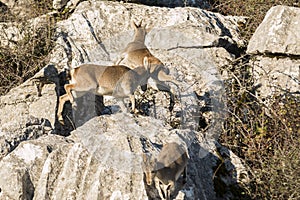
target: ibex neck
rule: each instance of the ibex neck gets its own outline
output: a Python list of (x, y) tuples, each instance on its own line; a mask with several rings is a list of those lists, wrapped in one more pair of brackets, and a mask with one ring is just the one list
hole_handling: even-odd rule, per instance
[(139, 42), (144, 43), (145, 39), (145, 33), (144, 33), (139, 32), (134, 35), (134, 40), (135, 42)]

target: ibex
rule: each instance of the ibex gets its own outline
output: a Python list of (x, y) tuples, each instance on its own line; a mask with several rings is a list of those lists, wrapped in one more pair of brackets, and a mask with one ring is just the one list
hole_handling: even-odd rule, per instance
[[(158, 81), (167, 82), (173, 82), (172, 77), (167, 74), (166, 70), (163, 66), (153, 65), (149, 62), (151, 58), (144, 57), (143, 61), (143, 65), (139, 66), (133, 70), (123, 65), (107, 66), (98, 65), (94, 64), (83, 64), (74, 69), (71, 70), (71, 79), (70, 83), (65, 85), (66, 94), (60, 96), (59, 101), (57, 116), (59, 121), (63, 123), (62, 113), (65, 102), (69, 100), (74, 107), (75, 105), (74, 98), (72, 93), (73, 91), (78, 92), (82, 96), (86, 92), (90, 91), (101, 96), (107, 95), (108, 96), (112, 96), (117, 98), (121, 98), (124, 104), (124, 98), (129, 97), (131, 101), (132, 105), (132, 110), (135, 111), (135, 105), (134, 98), (133, 94), (138, 86), (146, 84), (150, 77)], [(121, 106), (122, 111), (126, 111), (125, 105)]]
[[(147, 47), (146, 48), (145, 42), (145, 38), (148, 31), (150, 31), (145, 28), (146, 27), (141, 25), (142, 21), (141, 21), (139, 25), (138, 25), (132, 21), (131, 20), (131, 25), (134, 29), (135, 31), (133, 41), (127, 44), (126, 48), (123, 50), (120, 57), (116, 63), (117, 65), (120, 64), (125, 65), (132, 69), (142, 65), (144, 57), (148, 57), (151, 64), (151, 65), (164, 66), (164, 65), (159, 59), (152, 55)], [(170, 96), (170, 103), (169, 110), (173, 109), (175, 102), (174, 104), (175, 99), (173, 93), (170, 92), (170, 87), (164, 84), (163, 84), (157, 80), (155, 80), (156, 84), (156, 89), (162, 91), (168, 92)], [(141, 89), (146, 90), (145, 86)]]
[(186, 182), (186, 170), (187, 164), (189, 157), (186, 148), (174, 142), (172, 143), (168, 143), (164, 145), (159, 153), (157, 158), (153, 162), (149, 156), (143, 155), (144, 162), (147, 162), (143, 165), (146, 166), (144, 169), (146, 181), (147, 184), (151, 186), (154, 180), (155, 187), (158, 191), (160, 198), (164, 200), (170, 200), (171, 196), (176, 188), (176, 184), (180, 176), (183, 175), (183, 181)]

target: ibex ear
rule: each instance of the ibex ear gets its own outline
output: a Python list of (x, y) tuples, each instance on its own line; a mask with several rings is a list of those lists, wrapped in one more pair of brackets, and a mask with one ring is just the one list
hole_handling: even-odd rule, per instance
[(148, 25), (150, 24), (146, 25), (145, 24), (144, 28), (146, 31), (146, 33), (148, 33), (153, 29), (153, 25)]
[(142, 27), (143, 20), (142, 18), (137, 26), (139, 27)]
[(148, 58), (149, 57), (144, 57), (143, 63), (146, 70), (150, 70), (150, 64)]
[(138, 27), (136, 23), (135, 24), (134, 20), (131, 20), (131, 26), (133, 29), (137, 29)]

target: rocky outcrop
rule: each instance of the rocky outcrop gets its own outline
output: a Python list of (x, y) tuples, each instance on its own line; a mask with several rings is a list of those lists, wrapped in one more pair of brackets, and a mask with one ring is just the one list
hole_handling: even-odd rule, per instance
[[(222, 89), (217, 72), (217, 68), (225, 64), (230, 60), (234, 58), (234, 54), (227, 51), (227, 47), (237, 47), (245, 44), (240, 40), (236, 27), (239, 17), (225, 17), (218, 14), (205, 11), (194, 8), (181, 8), (171, 9), (128, 4), (121, 4), (113, 2), (91, 1), (93, 2), (83, 2), (79, 4), (75, 12), (71, 15), (69, 19), (62, 21), (57, 24), (57, 44), (50, 56), (51, 58), (50, 64), (43, 69), (34, 78), (15, 89), (5, 96), (1, 97), (1, 109), (11, 110), (10, 105), (19, 105), (18, 102), (23, 101), (25, 110), (21, 112), (28, 114), (27, 110), (33, 102), (47, 101), (39, 112), (38, 117), (42, 117), (48, 119), (54, 127), (55, 125), (55, 113), (57, 96), (61, 95), (63, 91), (63, 85), (66, 81), (65, 68), (69, 69), (76, 66), (81, 63), (91, 62), (100, 63), (111, 64), (116, 60), (120, 52), (132, 38), (133, 31), (130, 25), (130, 20), (140, 21), (141, 16), (149, 16), (142, 21), (153, 29), (146, 37), (146, 44), (152, 53), (164, 62), (171, 71), (183, 84), (182, 89), (190, 87), (190, 91), (196, 91), (197, 95), (203, 95), (211, 90), (216, 91)], [(35, 97), (37, 92), (31, 82), (38, 82), (40, 79), (42, 83), (53, 83), (53, 85), (46, 86), (42, 93), (42, 98)], [(10, 121), (10, 118), (6, 120), (6, 115), (1, 116), (2, 125)], [(10, 116), (16, 114), (15, 119), (17, 119), (24, 116), (11, 111)], [(157, 18), (154, 16), (164, 16), (164, 18)], [(195, 80), (199, 80), (196, 84), (195, 85)], [(51, 113), (51, 116), (47, 114), (42, 113)], [(15, 120), (17, 124), (19, 120)]]
[[(50, 56), (50, 62), (35, 76), (20, 86), (11, 90), (8, 94), (0, 97), (0, 133), (2, 153), (0, 160), (0, 197), (11, 199), (70, 199), (144, 199), (157, 197), (157, 189), (145, 184), (141, 164), (141, 154), (146, 152), (157, 154), (165, 143), (174, 141), (183, 144), (187, 147), (190, 158), (188, 165), (188, 180), (184, 188), (177, 188), (176, 194), (179, 199), (222, 199), (232, 197), (242, 181), (247, 181), (247, 173), (240, 160), (231, 152), (216, 142), (223, 117), (224, 95), (221, 79), (217, 69), (236, 57), (239, 48), (244, 46), (244, 42), (239, 38), (238, 23), (243, 18), (235, 17), (225, 17), (219, 14), (205, 11), (197, 8), (165, 8), (105, 1), (84, 1), (79, 3), (74, 12), (69, 18), (56, 24), (56, 44)], [(133, 36), (133, 30), (130, 26), (130, 20), (141, 21), (152, 30), (146, 35), (146, 44), (152, 54), (160, 59), (170, 71), (170, 74), (180, 82), (176, 104), (173, 111), (168, 110), (168, 100), (164, 93), (151, 91), (137, 92), (136, 98), (144, 112), (143, 116), (118, 113), (115, 100), (105, 100), (105, 108), (97, 109), (99, 98), (88, 94), (77, 101), (77, 109), (72, 110), (70, 104), (66, 105), (63, 114), (66, 124), (62, 125), (57, 122), (56, 114), (58, 97), (64, 93), (63, 86), (68, 80), (68, 70), (82, 63), (112, 64)], [(9, 147), (21, 134), (22, 139), (17, 139), (15, 144)], [(36, 123), (27, 123), (32, 117)], [(37, 90), (35, 84), (43, 90)], [(72, 134), (67, 137), (57, 136)], [(9, 180), (11, 184), (6, 184)]]
[[(150, 6), (154, 6), (171, 7), (171, 8), (178, 7), (185, 7), (189, 6), (201, 8), (208, 8), (209, 6), (208, 2), (204, 0), (172, 0), (174, 1), (166, 0), (155, 1), (151, 0), (124, 0), (126, 1), (120, 0), (116, 0), (122, 3), (133, 3), (142, 4)], [(68, 9), (74, 9), (74, 5), (75, 7), (81, 0), (53, 0), (53, 8), (58, 10), (64, 8), (64, 7)]]
[(270, 9), (266, 15), (263, 21), (257, 29), (251, 39), (248, 46), (247, 52), (250, 54), (254, 54), (254, 58), (252, 62), (254, 69), (254, 74), (257, 85), (261, 85), (259, 94), (261, 98), (265, 98), (269, 96), (281, 94), (286, 92), (291, 93), (299, 93), (300, 75), (300, 42), (299, 34), (297, 34), (300, 30), (299, 24), (300, 13), (300, 9), (286, 6), (277, 6)]
[[(146, 199), (157, 192), (145, 184), (142, 169), (142, 155), (143, 151), (154, 153), (159, 151), (160, 144), (173, 141), (183, 142), (181, 138), (185, 138), (185, 143), (189, 145), (188, 179), (186, 185), (178, 193), (178, 199), (216, 199), (217, 191), (213, 191), (214, 179), (222, 180), (221, 187), (226, 188), (222, 198), (232, 198), (229, 188), (238, 187), (236, 179), (245, 175), (246, 171), (237, 158), (229, 151), (219, 145), (210, 149), (204, 149), (201, 145), (204, 141), (201, 133), (194, 132), (188, 129), (175, 130), (169, 131), (170, 127), (163, 124), (161, 120), (156, 120), (146, 117), (138, 117), (133, 119), (130, 115), (121, 113), (116, 115), (96, 117), (73, 132), (69, 138), (52, 135), (43, 136), (35, 140), (23, 142), (11, 153), (0, 162), (0, 185), (2, 198), (17, 199), (21, 197), (28, 199), (66, 199), (70, 198), (79, 199), (114, 199), (118, 198), (135, 199)], [(220, 161), (219, 154), (225, 157), (224, 161)], [(214, 170), (222, 166), (220, 171)], [(235, 166), (239, 167), (238, 172)], [(243, 178), (238, 181), (247, 179)]]
[(297, 34), (300, 30), (300, 26), (298, 25), (300, 16), (300, 8), (284, 6), (275, 6), (270, 9), (267, 13), (263, 21), (259, 26), (250, 40), (248, 47), (247, 52), (253, 54), (280, 54), (295, 56), (300, 56), (300, 38), (299, 34)]

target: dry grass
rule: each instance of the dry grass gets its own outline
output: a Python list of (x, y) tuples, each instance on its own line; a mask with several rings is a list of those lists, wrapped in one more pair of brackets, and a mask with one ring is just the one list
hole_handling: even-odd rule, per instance
[(19, 15), (14, 15), (6, 8), (2, 6), (1, 8), (3, 12), (0, 13), (1, 23), (13, 22), (18, 25), (16, 26), (22, 35), (22, 39), (10, 42), (14, 45), (0, 47), (0, 95), (8, 92), (13, 87), (20, 84), (31, 77), (47, 63), (47, 56), (53, 45), (52, 37), (53, 37), (54, 20), (50, 18), (47, 19), (47, 23), (45, 25), (33, 30), (28, 20), (49, 12), (52, 1), (49, 0), (41, 2), (37, 1), (31, 6), (31, 12), (24, 17), (20, 17)]
[[(300, 138), (300, 95), (286, 93), (281, 95), (270, 97), (271, 104), (267, 105), (254, 97), (255, 88), (252, 74), (253, 66), (249, 65), (250, 56), (245, 56), (238, 59), (226, 68), (230, 75), (225, 84), (228, 98), (228, 117), (225, 123), (223, 134), (221, 135), (220, 142), (232, 150), (247, 163), (251, 171), (251, 183), (248, 189), (240, 191), (238, 199), (245, 197), (253, 199), (299, 199), (300, 195)], [(211, 0), (211, 10), (227, 15), (247, 16), (249, 19), (247, 23), (241, 30), (242, 35), (247, 42), (262, 21), (266, 13), (272, 6), (281, 5), (300, 7), (300, 2), (297, 0), (266, 0), (268, 1), (254, 0), (241, 1), (235, 0)], [(248, 191), (247, 195), (243, 191)]]
[(230, 72), (231, 76), (225, 83), (228, 97), (228, 117), (225, 122), (223, 133), (220, 138), (220, 142), (232, 150), (247, 163), (251, 170), (251, 182), (248, 195), (253, 199), (297, 199), (300, 195), (300, 191), (296, 188), (300, 188), (300, 124), (300, 95), (286, 93), (281, 95), (270, 97), (272, 103), (267, 105), (254, 96), (255, 88), (252, 77), (252, 66), (248, 65), (250, 56), (245, 56), (232, 63), (231, 65), (226, 67), (226, 70)]
[(244, 39), (248, 41), (258, 26), (262, 21), (266, 13), (272, 6), (281, 5), (300, 7), (300, 0), (265, 0), (267, 1), (259, 0), (248, 0), (244, 1), (236, 0), (208, 0), (211, 6), (210, 10), (216, 12), (223, 13), (221, 14), (228, 15), (245, 16), (249, 18), (249, 19), (245, 25), (241, 30), (241, 33)]

